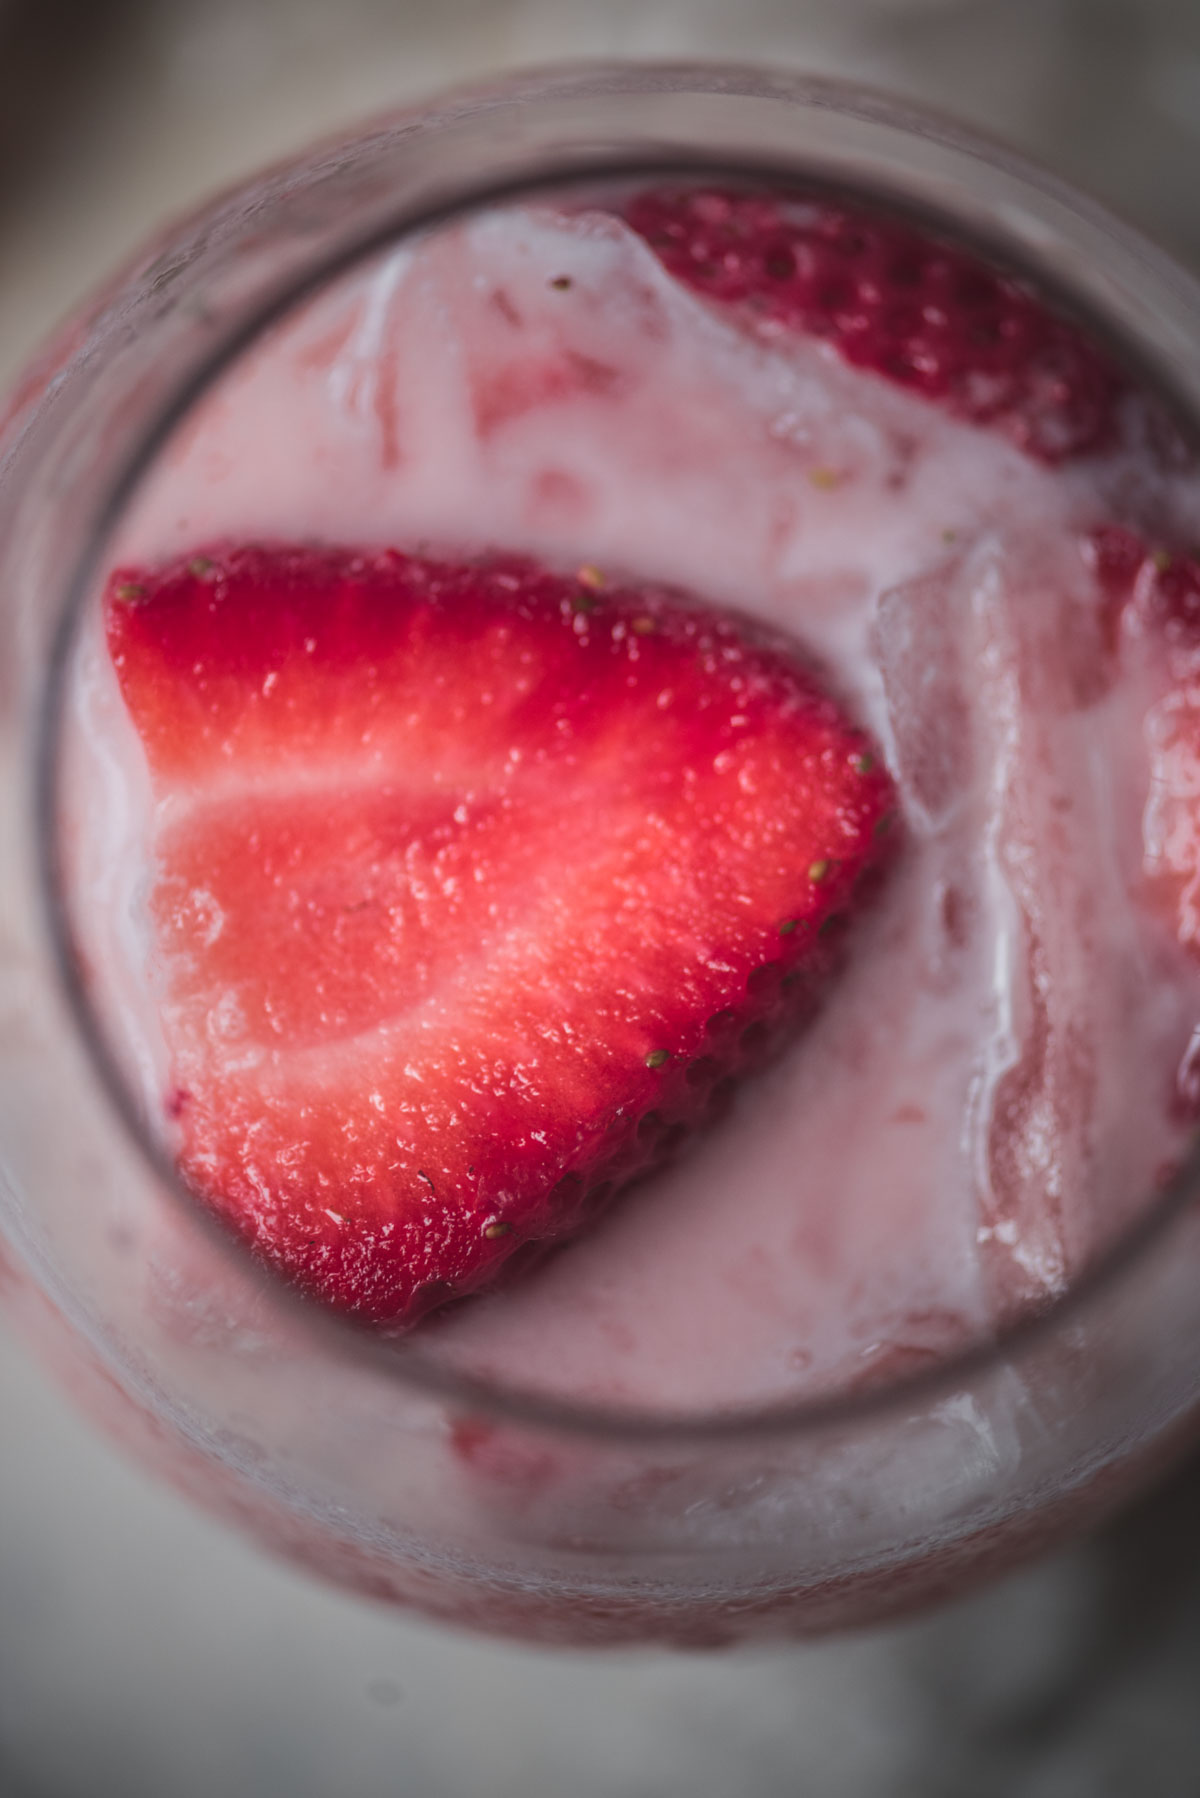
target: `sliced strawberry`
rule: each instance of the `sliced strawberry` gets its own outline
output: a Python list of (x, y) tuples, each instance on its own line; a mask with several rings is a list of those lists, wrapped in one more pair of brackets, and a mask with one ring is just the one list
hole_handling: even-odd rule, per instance
[(106, 613), (112, 658), (157, 788), (157, 879), (150, 905), (181, 1168), (189, 1184), (310, 1293), (371, 1319), (396, 1323), (491, 1279), (521, 1246), (572, 1231), (609, 1194), (657, 1164), (720, 1106), (730, 1079), (761, 1060), (799, 1019), (831, 957), (830, 931), (877, 852), (893, 789), (860, 731), (848, 723), (789, 645), (672, 593), (604, 586), (594, 569), (568, 579), (513, 558), (461, 565), (387, 552), (240, 547), (112, 577)]
[(1138, 631), (1161, 642), (1175, 675), (1193, 672), (1194, 659), (1200, 648), (1200, 556), (1149, 544), (1139, 533), (1125, 525), (1106, 524), (1093, 530), (1083, 541), (1083, 556), (1093, 571), (1106, 617), (1106, 633), (1116, 642), (1127, 620), (1135, 620)]
[(1022, 286), (971, 255), (904, 224), (849, 206), (797, 195), (695, 187), (642, 191), (627, 201), (623, 214), (676, 279), (713, 300), (728, 306), (765, 334), (793, 331), (821, 337), (853, 365), (876, 372), (973, 423), (1001, 430), (1031, 456), (1052, 464), (1101, 450), (1112, 437), (1122, 378), (1099, 348)]

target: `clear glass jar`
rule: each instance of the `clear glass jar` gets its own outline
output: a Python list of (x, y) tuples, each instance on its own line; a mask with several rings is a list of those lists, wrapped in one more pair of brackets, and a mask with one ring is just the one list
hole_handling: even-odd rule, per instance
[[(451, 97), (270, 170), (171, 229), (54, 340), (17, 392), (0, 437), (0, 589), (6, 648), (0, 663), (0, 1220), (14, 1251), (5, 1292), (89, 1411), (204, 1502), (321, 1574), (373, 1595), (478, 1626), (552, 1641), (717, 1643), (857, 1624), (924, 1603), (1084, 1525), (1144, 1479), (1192, 1435), (1200, 1384), (1200, 1224), (1193, 1201), (1198, 1168), (1186, 1168), (1069, 1294), (1007, 1334), (912, 1378), (827, 1400), (679, 1416), (573, 1403), (458, 1373), (414, 1338), (400, 1346), (369, 1337), (301, 1301), (246, 1257), (181, 1190), (153, 1144), (89, 1003), (90, 980), (63, 891), (59, 779), (73, 634), (116, 525), (177, 426), (226, 365), (275, 320), (370, 253), (470, 208), (562, 182), (616, 180), (647, 172), (790, 175), (945, 221), (1062, 294), (1115, 338), (1187, 419), (1200, 416), (1200, 295), (1191, 281), (1121, 223), (1008, 154), (902, 105), (834, 84), (731, 68), (612, 66), (544, 73)], [(1002, 1411), (1010, 1429), (1002, 1452), (987, 1424)]]

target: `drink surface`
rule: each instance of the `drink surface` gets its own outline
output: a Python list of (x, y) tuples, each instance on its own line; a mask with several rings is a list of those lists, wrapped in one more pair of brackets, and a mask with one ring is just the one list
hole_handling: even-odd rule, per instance
[[(215, 544), (309, 542), (468, 557), (500, 552), (611, 581), (666, 582), (790, 634), (814, 660), (841, 708), (877, 743), (898, 789), (904, 838), (883, 891), (856, 921), (843, 968), (819, 1013), (776, 1064), (745, 1086), (723, 1124), (535, 1271), (422, 1325), (431, 1351), (474, 1373), (589, 1400), (692, 1411), (859, 1387), (919, 1368), (1057, 1295), (1148, 1201), (1190, 1138), (1176, 1077), (1200, 1014), (1200, 975), (1159, 892), (1164, 865), (1187, 887), (1188, 700), (1152, 626), (1114, 605), (1095, 534), (1113, 526), (1178, 543), (1195, 531), (1196, 493), (1152, 448), (1151, 407), (1134, 392), (1113, 399), (1115, 429), (1053, 457), (849, 358), (825, 336), (702, 291), (612, 208), (533, 205), (487, 212), (401, 249), (334, 285), (252, 350), (187, 419), (124, 524), (115, 563), (148, 569)], [(151, 920), (161, 810), (95, 609), (86, 629), (78, 699), (90, 769), (81, 786), (76, 871), (98, 1000), (149, 1115), (173, 1145), (174, 1048), (163, 1022), (164, 971)]]

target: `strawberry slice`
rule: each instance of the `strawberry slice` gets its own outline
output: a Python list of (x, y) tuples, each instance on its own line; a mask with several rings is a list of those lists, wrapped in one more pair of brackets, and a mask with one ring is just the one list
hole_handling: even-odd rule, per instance
[(487, 1282), (524, 1247), (573, 1231), (608, 1195), (658, 1164), (718, 1109), (732, 1079), (773, 1051), (810, 1005), (855, 886), (879, 855), (893, 789), (861, 731), (848, 723), (789, 644), (672, 592), (607, 586), (592, 568), (568, 579), (516, 558), (456, 564), (392, 552), (242, 546), (113, 577), (105, 603), (110, 652), (155, 783), (157, 880), (150, 901), (162, 1019), (175, 1085), (165, 1104), (186, 1182), (304, 1290), (359, 1316), (394, 1325)]
[(978, 425), (999, 429), (1032, 457), (1051, 464), (1097, 452), (1112, 440), (1123, 381), (1109, 359), (1072, 324), (1056, 316), (1026, 288), (971, 255), (903, 224), (851, 206), (799, 195), (696, 187), (637, 192), (623, 207), (623, 215), (678, 281), (733, 310), (764, 335), (798, 332), (823, 338), (854, 366), (869, 369)]

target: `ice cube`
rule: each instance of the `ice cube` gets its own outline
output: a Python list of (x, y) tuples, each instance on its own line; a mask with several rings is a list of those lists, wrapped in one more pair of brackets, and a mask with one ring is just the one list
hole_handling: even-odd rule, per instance
[(1188, 1041), (1184, 1001), (1147, 999), (1165, 985), (1128, 903), (1128, 870), (1136, 864), (1136, 812), (1114, 771), (1123, 766), (1119, 748), (1098, 756), (1096, 739), (1114, 727), (1081, 691), (1070, 626), (1080, 607), (1078, 566), (1059, 546), (1034, 542), (976, 559), (971, 607), (978, 688), (976, 754), (987, 773), (982, 833), (985, 890), (993, 921), (992, 1031), (982, 1057), (978, 1087), (979, 1235), (984, 1276), (996, 1315), (1004, 1317), (1063, 1289), (1151, 1192), (1161, 1143), (1143, 1122), (1164, 1112), (1158, 1055), (1114, 1056), (1104, 1046), (1124, 1041), (1135, 1017), (1143, 1049), (1157, 1038), (1170, 1066), (1171, 1043)]
[(893, 764), (906, 800), (908, 817), (931, 834), (942, 828), (968, 789), (971, 766), (971, 730), (962, 639), (970, 621), (964, 603), (962, 561), (957, 560), (885, 592), (879, 600), (873, 631), (873, 652), (882, 677), (893, 752)]

